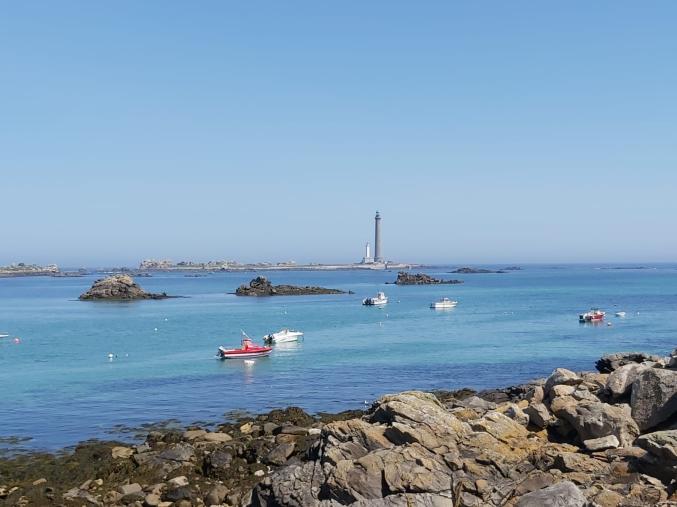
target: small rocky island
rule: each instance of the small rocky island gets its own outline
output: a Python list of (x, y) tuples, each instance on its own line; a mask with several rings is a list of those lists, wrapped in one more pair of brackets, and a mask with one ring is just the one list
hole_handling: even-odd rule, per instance
[(106, 278), (96, 280), (90, 289), (79, 296), (79, 300), (104, 300), (121, 301), (151, 299), (166, 299), (172, 297), (164, 293), (150, 293), (145, 291), (137, 284), (136, 284), (131, 276), (123, 274), (119, 274), (110, 276)]
[(454, 270), (449, 273), (456, 274), (498, 274), (505, 273), (508, 271), (502, 270), (493, 270), (482, 268), (462, 267)]
[(344, 294), (346, 292), (340, 290), (313, 286), (273, 285), (267, 278), (259, 276), (250, 281), (249, 285), (242, 285), (236, 289), (235, 294), (239, 296), (283, 296), (306, 295)]
[(451, 279), (449, 280), (437, 279), (426, 274), (422, 273), (411, 274), (401, 271), (398, 274), (397, 279), (394, 283), (398, 285), (423, 285), (446, 284), (459, 284), (464, 281)]
[(668, 358), (638, 353), (604, 356), (597, 364), (598, 372), (576, 372), (558, 367), (546, 378), (513, 387), (476, 392), (470, 389), (431, 393), (412, 391), (382, 396), (366, 410), (313, 416), (293, 407), (228, 422), (210, 430), (199, 426), (151, 431), (142, 444), (86, 441), (70, 452), (51, 455), (39, 452), (0, 459), (0, 505), (133, 506), (249, 506), (338, 507), (342, 505), (394, 507), (420, 506), (425, 507), (605, 507), (676, 506), (677, 493), (677, 348)]

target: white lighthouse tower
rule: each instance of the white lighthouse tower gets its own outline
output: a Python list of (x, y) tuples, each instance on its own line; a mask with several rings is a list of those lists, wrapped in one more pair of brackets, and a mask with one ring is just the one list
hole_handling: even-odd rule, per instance
[(370, 264), (374, 262), (374, 260), (372, 256), (371, 255), (371, 250), (370, 243), (366, 241), (365, 248), (365, 255), (362, 260), (363, 265), (364, 264)]

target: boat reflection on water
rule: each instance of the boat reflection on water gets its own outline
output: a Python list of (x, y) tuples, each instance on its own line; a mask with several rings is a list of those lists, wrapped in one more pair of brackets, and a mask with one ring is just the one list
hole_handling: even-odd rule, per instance
[(458, 302), (450, 299), (446, 297), (444, 297), (430, 304), (430, 308), (436, 310), (447, 310), (455, 308)]
[(602, 326), (602, 327), (606, 325), (605, 321), (601, 320), (594, 320), (590, 321), (579, 321), (580, 326), (585, 327), (597, 327)]
[(294, 341), (292, 342), (287, 342), (279, 343), (274, 346), (275, 355), (281, 354), (282, 355), (293, 353), (299, 351), (303, 348), (303, 341)]
[[(230, 373), (237, 375), (235, 376), (241, 375), (243, 383), (246, 385), (254, 384), (257, 371), (260, 371), (261, 366), (265, 363), (269, 361), (269, 357), (261, 357), (263, 358), (247, 359), (240, 361), (220, 361), (216, 363), (220, 369), (225, 370)], [(239, 371), (236, 374), (234, 370)]]

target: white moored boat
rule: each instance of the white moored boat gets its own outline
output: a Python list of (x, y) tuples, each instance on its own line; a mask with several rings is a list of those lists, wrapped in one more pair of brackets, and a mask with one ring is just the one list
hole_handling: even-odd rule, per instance
[(280, 343), (298, 341), (298, 339), (304, 335), (304, 333), (300, 331), (296, 331), (288, 329), (283, 329), (279, 331), (267, 335), (263, 337), (264, 343)]
[(435, 309), (445, 309), (454, 308), (458, 303), (457, 301), (451, 300), (448, 298), (444, 297), (435, 302), (431, 303), (430, 308)]
[(368, 297), (363, 300), (361, 304), (368, 306), (380, 306), (384, 305), (388, 303), (388, 299), (383, 292), (378, 292), (376, 297)]
[(615, 316), (620, 317), (622, 318), (626, 316), (626, 312), (624, 311), (619, 311), (615, 313)]

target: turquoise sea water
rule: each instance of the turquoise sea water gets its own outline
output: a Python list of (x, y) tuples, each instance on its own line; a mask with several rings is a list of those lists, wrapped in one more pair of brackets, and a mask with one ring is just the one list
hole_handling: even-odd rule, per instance
[[(12, 334), (0, 340), (0, 447), (11, 447), (5, 437), (31, 437), (19, 445), (24, 448), (56, 449), (90, 438), (121, 438), (114, 430), (119, 425), (131, 427), (172, 418), (184, 424), (198, 421), (219, 422), (232, 410), (258, 412), (294, 404), (313, 412), (359, 408), (384, 393), (412, 389), (438, 389), (500, 387), (547, 375), (555, 366), (593, 370), (596, 358), (609, 351), (636, 350), (665, 354), (677, 345), (677, 266), (660, 265), (654, 269), (602, 269), (592, 266), (525, 266), (524, 270), (501, 274), (450, 275), (447, 269), (425, 270), (434, 276), (465, 279), (464, 285), (398, 287), (384, 283), (395, 279), (396, 272), (265, 272), (274, 283), (307, 284), (353, 290), (355, 295), (299, 297), (243, 298), (228, 294), (257, 273), (217, 273), (198, 278), (162, 273), (137, 280), (145, 289), (190, 297), (179, 299), (130, 302), (81, 302), (76, 299), (100, 275), (77, 278), (32, 277), (0, 279), (0, 331)], [(213, 358), (218, 345), (239, 346), (240, 328), (255, 338), (287, 326), (306, 332), (302, 342), (277, 346), (272, 355), (248, 366), (240, 361), (218, 361)], [(612, 326), (579, 325), (577, 315), (595, 305), (606, 309)], [(384, 308), (362, 307), (360, 299), (384, 289), (391, 302)], [(458, 308), (447, 311), (429, 310), (429, 304), (444, 295), (459, 300)], [(612, 316), (619, 309), (628, 312), (625, 320)], [(118, 355), (110, 362), (108, 352)]]

